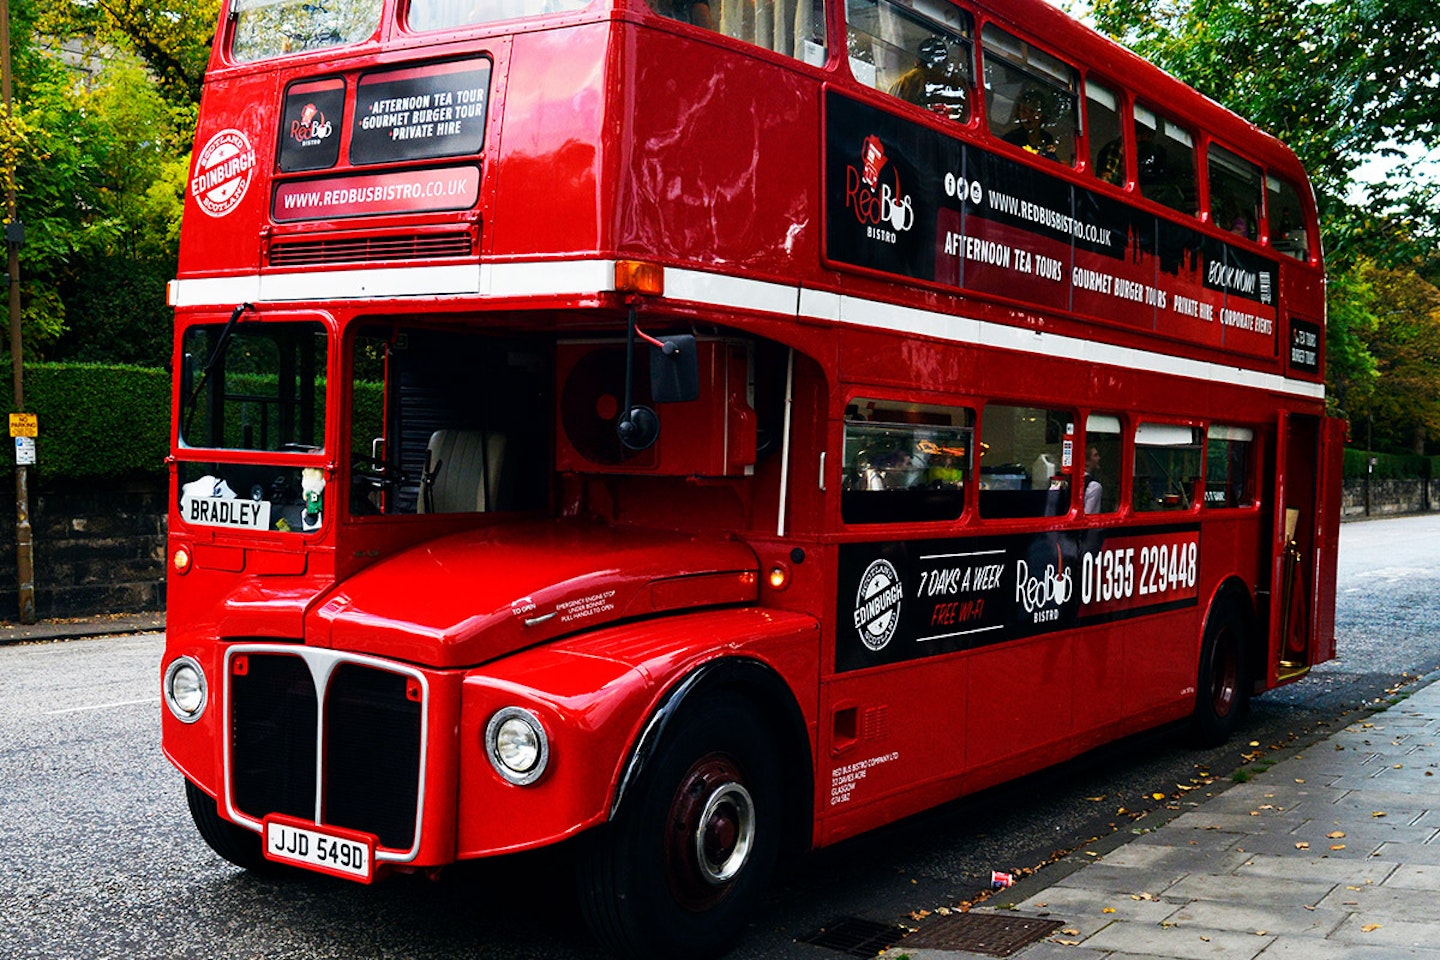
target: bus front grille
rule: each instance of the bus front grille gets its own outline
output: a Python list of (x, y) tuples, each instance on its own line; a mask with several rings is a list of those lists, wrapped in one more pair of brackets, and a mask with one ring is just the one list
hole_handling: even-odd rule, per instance
[(420, 796), (423, 713), (421, 686), (415, 678), (368, 664), (346, 661), (328, 653), (297, 652), (236, 653), (228, 670), (230, 707), (230, 790), (234, 809), (257, 822), (273, 812), (376, 835), (381, 848), (404, 851), (414, 848)]
[(448, 231), (450, 232), (273, 241), (269, 246), (268, 264), (273, 267), (285, 267), (311, 265), (465, 257), (474, 254), (473, 238), (469, 231)]

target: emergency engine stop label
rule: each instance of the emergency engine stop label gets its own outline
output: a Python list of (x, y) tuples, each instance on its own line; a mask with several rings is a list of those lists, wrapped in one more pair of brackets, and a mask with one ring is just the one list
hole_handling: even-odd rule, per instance
[(1069, 531), (980, 538), (850, 544), (841, 548), (836, 671), (841, 672), (935, 656), (1069, 628), (1190, 607), (1197, 604), (1201, 532), (1196, 524), (1121, 531)]
[(190, 183), (190, 192), (200, 209), (212, 217), (224, 217), (236, 208), (246, 195), (256, 167), (256, 154), (246, 134), (238, 129), (230, 128), (215, 134), (198, 153)]

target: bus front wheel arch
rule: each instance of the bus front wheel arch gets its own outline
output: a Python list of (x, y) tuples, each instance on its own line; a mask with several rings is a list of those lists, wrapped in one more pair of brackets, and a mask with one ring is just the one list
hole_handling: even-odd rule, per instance
[(779, 853), (783, 802), (779, 756), (765, 727), (743, 700), (710, 696), (690, 705), (672, 722), (645, 773), (611, 821), (584, 837), (576, 860), (579, 901), (588, 926), (597, 939), (614, 951), (633, 956), (702, 958), (720, 955), (734, 942), (767, 887)]

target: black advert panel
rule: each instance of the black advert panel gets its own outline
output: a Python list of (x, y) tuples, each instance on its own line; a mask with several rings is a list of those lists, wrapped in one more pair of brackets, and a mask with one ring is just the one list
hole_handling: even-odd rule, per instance
[(339, 77), (293, 84), (286, 90), (279, 146), (279, 170), (287, 172), (326, 169), (334, 166), (338, 161), (343, 119), (345, 87), (343, 79)]
[(1290, 344), (1289, 363), (1292, 370), (1314, 375), (1319, 374), (1321, 329), (1319, 325), (1291, 317), (1290, 323)]
[(1102, 191), (1092, 191), (1038, 167), (963, 142), (938, 131), (829, 91), (826, 97), (826, 257), (832, 262), (1002, 297), (1050, 309), (1073, 312), (1207, 346), (1269, 359), (1277, 356), (1276, 262), (1209, 236), (1192, 227), (1134, 207)]
[(356, 165), (479, 154), (483, 146), (490, 63), (486, 58), (371, 73), (360, 79), (351, 135), (350, 162)]
[(838, 590), (836, 672), (843, 672), (920, 659), (1038, 635), (1062, 629), (1194, 606), (1198, 601), (1199, 526), (1189, 525), (1122, 530), (1053, 532), (992, 537), (849, 544), (840, 549)]

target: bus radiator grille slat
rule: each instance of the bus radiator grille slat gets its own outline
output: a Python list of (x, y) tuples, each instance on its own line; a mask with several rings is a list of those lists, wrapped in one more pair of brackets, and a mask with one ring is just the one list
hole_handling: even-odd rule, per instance
[(429, 259), (464, 257), (473, 256), (474, 246), (471, 233), (467, 231), (454, 232), (286, 241), (277, 241), (270, 244), (268, 262), (273, 267)]

